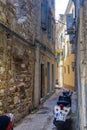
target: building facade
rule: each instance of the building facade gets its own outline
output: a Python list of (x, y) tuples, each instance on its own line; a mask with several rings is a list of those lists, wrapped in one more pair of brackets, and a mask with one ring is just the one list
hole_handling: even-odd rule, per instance
[(74, 41), (75, 31), (73, 27), (72, 28), (74, 20), (72, 20), (72, 18), (74, 19), (75, 17), (75, 10), (74, 3), (70, 0), (67, 6), (66, 13), (65, 11), (66, 19), (66, 35), (67, 35), (65, 40), (64, 51), (63, 50), (64, 56), (64, 85), (66, 88), (70, 88), (70, 89), (74, 90), (75, 86), (75, 70), (74, 66), (75, 62), (75, 46)]
[[(30, 0), (24, 1), (26, 0), (0, 0), (0, 50), (1, 48), (0, 55), (0, 108), (0, 114), (9, 113), (9, 112), (14, 114), (15, 116), (15, 121), (19, 120), (28, 113), (34, 108), (37, 107), (40, 103), (41, 99), (46, 99), (47, 95), (51, 95), (53, 91), (54, 93), (55, 73), (55, 69), (54, 48), (55, 42), (54, 38), (55, 32), (54, 13), (55, 11), (54, 2), (53, 0), (49, 2), (49, 1), (38, 0), (38, 2)], [(47, 13), (47, 16), (43, 17), (45, 13), (45, 16)]]
[[(40, 99), (42, 100), (46, 98), (46, 96), (53, 92), (54, 91), (55, 75), (55, 43), (55, 4), (54, 0), (48, 1), (50, 0), (38, 0), (38, 2), (34, 1), (36, 2), (35, 4), (37, 8), (34, 10), (37, 16), (41, 16), (40, 19), (36, 17), (35, 22), (35, 39), (36, 55), (37, 55), (35, 65), (35, 86), (36, 86), (34, 90), (35, 94), (35, 106), (38, 106)], [(40, 8), (40, 10), (37, 9)]]
[(87, 35), (86, 36), (87, 18), (87, 13), (86, 15), (87, 9), (87, 1), (85, 0), (81, 0), (79, 1), (78, 0), (74, 1), (74, 2), (76, 9), (76, 19), (75, 17), (76, 21), (76, 44), (77, 42), (76, 46), (77, 50), (76, 57), (76, 88), (78, 96), (78, 103), (77, 101), (78, 105), (78, 130), (85, 130), (83, 129), (87, 130), (87, 104), (86, 106), (87, 102), (87, 92), (86, 94), (87, 90), (87, 73), (86, 75), (87, 67), (86, 57), (87, 55), (87, 48), (86, 50), (87, 45), (86, 41)]
[(71, 37), (74, 35), (70, 33), (69, 34), (69, 30), (68, 25), (70, 25), (70, 20), (67, 19), (72, 17), (71, 16), (75, 17), (73, 16), (74, 14), (74, 5), (72, 1), (70, 0), (68, 4), (67, 8), (64, 15), (60, 15), (60, 17), (58, 25), (58, 31), (59, 29), (58, 36), (58, 48), (56, 48), (60, 50), (60, 51), (58, 55), (60, 59), (59, 60), (59, 64), (58, 68), (59, 72), (58, 79), (59, 77), (59, 85), (64, 87), (67, 88), (74, 90), (75, 83), (74, 81), (75, 79), (74, 80), (75, 76), (75, 70), (73, 65), (74, 65), (75, 60), (74, 53), (75, 53), (73, 49), (74, 47), (73, 41)]
[[(61, 87), (65, 84), (62, 83), (64, 83), (64, 79), (63, 76), (64, 78), (63, 71), (63, 57), (62, 52), (63, 44), (64, 44), (62, 40), (61, 39), (61, 35), (64, 34), (65, 26), (65, 25), (61, 23), (57, 23), (56, 26), (56, 58), (58, 65), (57, 70), (58, 68), (58, 83)], [(64, 15), (60, 15), (60, 21), (64, 21)]]

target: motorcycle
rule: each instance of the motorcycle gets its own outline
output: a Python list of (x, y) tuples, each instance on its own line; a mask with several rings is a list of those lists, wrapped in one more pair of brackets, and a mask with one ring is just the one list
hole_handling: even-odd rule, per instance
[(53, 123), (57, 128), (59, 130), (63, 130), (64, 128), (65, 126), (66, 128), (66, 123), (70, 123), (71, 119), (71, 95), (69, 95), (70, 93), (65, 94), (64, 92), (63, 95), (59, 96), (57, 103), (56, 107), (55, 105), (54, 108), (54, 112), (53, 110), (54, 118)]
[(6, 113), (8, 114), (1, 115), (0, 118), (0, 130), (13, 130), (14, 120), (14, 115), (11, 113)]

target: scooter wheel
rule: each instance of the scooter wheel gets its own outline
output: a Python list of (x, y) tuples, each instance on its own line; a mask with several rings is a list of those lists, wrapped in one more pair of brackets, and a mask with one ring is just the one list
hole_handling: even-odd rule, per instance
[(59, 127), (58, 125), (57, 130), (63, 130), (63, 129), (60, 125)]
[(60, 121), (57, 126), (57, 130), (64, 130), (63, 125), (64, 127), (64, 123)]
[(56, 126), (57, 130), (63, 130), (63, 122), (59, 121), (57, 122), (55, 118), (54, 117), (53, 124)]

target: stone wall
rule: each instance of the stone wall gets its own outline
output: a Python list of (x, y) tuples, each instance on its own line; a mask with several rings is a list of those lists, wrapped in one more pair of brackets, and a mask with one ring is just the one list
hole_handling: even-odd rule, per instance
[[(15, 116), (15, 121), (17, 121), (19, 120), (24, 116), (35, 106), (35, 103), (38, 104), (36, 106), (39, 105), (40, 102), (40, 65), (43, 63), (45, 64), (45, 67), (44, 70), (46, 70), (47, 67), (47, 62), (50, 62), (51, 64), (55, 64), (54, 55), (52, 53), (54, 53), (54, 44), (52, 39), (50, 39), (47, 37), (47, 31), (45, 32), (41, 30), (41, 0), (19, 0), (19, 3), (17, 3), (17, 0), (2, 0), (0, 1), (0, 116), (1, 114), (10, 112), (14, 113)], [(44, 81), (43, 95), (45, 97), (47, 95), (47, 75), (46, 75), (46, 72), (44, 76), (45, 76), (45, 81)], [(22, 14), (24, 14), (24, 16), (19, 15), (20, 11), (23, 11), (22, 9), (24, 9), (24, 11), (26, 11), (26, 15), (24, 14), (24, 12)], [(36, 38), (39, 42), (36, 44)], [(52, 86), (52, 84), (50, 79), (50, 86)], [(22, 5), (22, 1), (25, 6)], [(50, 77), (51, 77), (52, 73), (50, 73)], [(18, 8), (20, 2), (20, 7)], [(21, 6), (23, 6), (23, 8), (20, 8)], [(20, 11), (18, 12), (18, 9), (20, 9)], [(52, 69), (49, 70), (52, 71)], [(22, 17), (24, 18), (22, 19)], [(49, 89), (52, 90), (52, 89)], [(51, 91), (50, 92), (51, 93)]]
[(78, 105), (79, 113), (78, 117), (79, 115), (79, 120), (78, 124), (79, 128), (80, 129), (82, 130), (87, 129), (87, 123), (86, 125), (87, 119), (87, 104), (86, 106), (87, 102), (87, 72), (86, 74), (87, 70), (87, 1), (85, 0), (84, 1), (84, 5), (82, 6), (80, 6), (79, 11), (78, 31), (78, 37), (77, 52), (77, 72), (78, 76), (77, 74), (78, 78)]
[[(35, 60), (34, 55), (34, 48), (32, 47), (33, 41), (33, 26), (31, 25), (32, 23), (32, 16), (29, 14), (28, 13), (29, 17), (27, 16), (29, 19), (26, 20), (30, 22), (18, 24), (16, 17), (15, 12), (16, 11), (12, 4), (8, 3), (7, 3), (4, 1), (0, 2), (0, 8), (1, 14), (0, 21), (3, 25), (7, 27), (7, 30), (6, 29), (0, 26), (0, 115), (4, 113), (14, 113), (15, 117), (15, 121), (20, 120), (20, 118), (26, 115), (33, 107), (33, 103), (34, 75), (34, 64)], [(27, 40), (30, 44), (28, 44), (21, 39), (20, 37)], [(9, 32), (8, 30), (11, 30), (15, 33)], [(28, 4), (31, 4), (31, 1), (28, 1)]]
[[(10, 43), (12, 44), (14, 40), (14, 44), (11, 49), (11, 53), (10, 51), (9, 54), (11, 56), (9, 56), (11, 59), (9, 63), (7, 71), (9, 72), (10, 70), (10, 73), (8, 75), (9, 79), (8, 77), (8, 83), (9, 91), (7, 96), (8, 98), (8, 109), (9, 113), (11, 110), (16, 116), (15, 116), (17, 120), (17, 117), (19, 118), (24, 115), (28, 112), (33, 108), (33, 95), (34, 79), (34, 50), (27, 45), (25, 45), (20, 41), (17, 39), (13, 38), (13, 41)], [(9, 48), (11, 47), (9, 46), (8, 46)]]
[(6, 40), (6, 36), (3, 32), (1, 38), (2, 42), (0, 44), (0, 81), (0, 114), (6, 113), (9, 112), (9, 113), (11, 112), (15, 114), (15, 116), (16, 120), (20, 119), (23, 116), (29, 112), (33, 107), (33, 96), (34, 78), (34, 64), (35, 60), (34, 55), (34, 49), (30, 47), (31, 46), (25, 44), (21, 41), (17, 39), (14, 37), (12, 37), (8, 40)]

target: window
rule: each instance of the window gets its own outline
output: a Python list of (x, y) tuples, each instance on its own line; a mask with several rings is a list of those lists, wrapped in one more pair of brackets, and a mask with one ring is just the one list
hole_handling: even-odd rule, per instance
[(73, 17), (75, 20), (75, 6), (72, 10)]
[(51, 4), (54, 9), (55, 1), (56, 0), (51, 0)]
[(67, 41), (66, 48), (66, 56), (69, 56), (69, 43)]
[(63, 56), (65, 59), (65, 48), (64, 46), (63, 52)]
[(66, 73), (66, 67), (64, 65), (64, 73)]
[(74, 32), (73, 24), (74, 20), (73, 18), (73, 14), (72, 13), (70, 14), (66, 14), (66, 25), (67, 33), (70, 34)]
[(84, 0), (80, 0), (80, 4), (83, 5)]
[(52, 40), (54, 40), (54, 29), (52, 24)]
[(51, 29), (52, 31), (51, 26), (51, 9), (49, 9), (48, 14), (48, 38), (51, 38)]
[(41, 26), (43, 30), (46, 30), (47, 28), (47, 0), (42, 0), (41, 3)]
[(68, 75), (70, 72), (70, 67), (71, 66), (67, 65)]
[(63, 35), (63, 34), (61, 34), (61, 43), (62, 45)]

